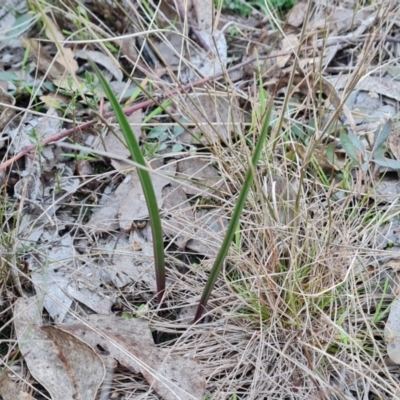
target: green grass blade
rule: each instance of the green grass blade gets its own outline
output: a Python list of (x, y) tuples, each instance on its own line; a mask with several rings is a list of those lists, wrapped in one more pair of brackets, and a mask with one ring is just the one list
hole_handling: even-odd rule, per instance
[[(149, 172), (141, 168), (137, 169), (149, 212), (149, 216), (152, 232), (155, 265), (155, 269), (157, 288), (157, 295), (159, 303), (161, 306), (165, 287), (165, 272), (164, 249), (161, 220), (156, 197)], [(147, 168), (147, 164), (142, 154), (140, 147), (125, 115), (118, 101), (108, 83), (96, 65), (90, 60), (89, 60), (94, 72), (95, 72), (112, 106), (117, 120), (124, 135), (128, 147), (135, 162)]]
[(208, 301), (224, 262), (236, 231), (240, 218), (253, 178), (253, 172), (257, 165), (261, 152), (266, 140), (272, 109), (272, 102), (268, 108), (265, 114), (262, 130), (252, 158), (252, 164), (249, 168), (246, 175), (244, 184), (242, 188), (230, 222), (224, 239), (213, 266), (206, 284), (194, 318), (193, 323), (198, 322), (201, 318), (206, 307)]

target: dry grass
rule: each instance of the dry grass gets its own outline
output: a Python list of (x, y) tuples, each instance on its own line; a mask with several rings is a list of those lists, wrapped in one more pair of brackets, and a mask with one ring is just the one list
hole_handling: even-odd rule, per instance
[[(213, 260), (197, 258), (171, 247), (167, 256), (168, 265), (167, 298), (169, 319), (159, 315), (154, 292), (145, 285), (137, 283), (118, 289), (110, 285), (107, 290), (117, 297), (120, 311), (138, 313), (158, 332), (164, 332), (160, 346), (178, 354), (195, 358), (201, 363), (210, 399), (390, 399), (399, 397), (398, 368), (388, 363), (383, 332), (387, 309), (395, 296), (397, 286), (391, 267), (379, 261), (396, 253), (377, 248), (378, 227), (398, 216), (398, 205), (383, 205), (370, 194), (374, 183), (370, 174), (340, 172), (349, 182), (349, 188), (339, 187), (339, 172), (325, 170), (318, 152), (329, 140), (336, 143), (344, 101), (360, 80), (387, 64), (397, 65), (397, 46), (384, 41), (386, 35), (394, 37), (398, 30), (394, 20), (399, 18), (398, 6), (391, 1), (383, 4), (360, 5), (361, 10), (378, 9), (376, 19), (367, 21), (365, 34), (336, 56), (345, 60), (325, 65), (322, 57), (324, 45), (305, 55), (299, 50), (289, 70), (279, 78), (271, 76), (269, 66), (256, 68), (252, 76), (234, 82), (228, 77), (203, 89), (215, 100), (227, 93), (228, 102), (240, 119), (241, 135), (221, 141), (209, 140), (208, 155), (212, 164), (216, 165), (231, 191), (209, 196), (200, 207), (221, 208), (229, 215), (233, 210), (236, 195), (243, 183), (251, 142), (256, 140), (260, 122), (259, 113), (264, 89), (276, 84), (281, 87), (274, 95), (274, 124), (259, 167), (258, 177), (249, 196), (237, 237), (240, 247), (233, 245), (220, 278), (209, 302), (205, 324), (190, 325), (190, 318), (183, 319), (182, 312), (192, 312), (200, 297)], [(97, 40), (97, 48), (111, 54), (105, 43), (98, 39), (124, 34), (123, 26), (112, 26), (116, 14), (122, 21), (125, 11), (114, 4), (109, 13), (94, 23), (78, 15), (75, 1), (41, 7), (56, 18), (63, 17), (66, 29), (80, 28), (79, 45), (89, 40)], [(74, 260), (79, 266), (100, 260), (103, 236), (82, 227), (91, 194), (80, 202), (64, 204), (74, 218), (62, 227), (72, 232), (75, 245), (85, 240), (91, 243), (91, 254), (84, 249)], [(158, 398), (141, 377), (119, 367), (114, 373), (110, 387), (110, 395), (148, 399)], [(335, 6), (312, 4), (309, 10), (309, 21), (299, 34), (304, 44), (311, 44), (313, 38), (329, 43), (334, 27), (326, 21)], [(340, 71), (354, 74), (339, 104), (329, 108), (326, 99), (328, 95), (319, 76)], [(208, 113), (189, 95), (181, 93), (174, 96), (175, 108), (169, 109), (172, 115), (178, 109), (202, 129), (201, 115), (206, 118)], [(1, 336), (13, 341), (16, 337), (9, 329), (11, 320), (11, 280), (2, 275)], [(152, 35), (162, 40), (166, 32), (149, 23), (153, 17), (144, 6), (128, 10), (142, 31), (151, 30)], [(155, 94), (177, 87), (179, 73), (171, 74), (176, 80), (168, 85), (161, 77), (160, 70), (146, 69)], [(308, 126), (312, 119), (315, 131), (301, 155), (298, 150), (299, 139), (294, 133), (294, 124)], [(13, 365), (27, 383), (33, 382), (21, 359), (12, 363), (14, 346), (9, 346), (3, 354), (3, 363)], [(15, 249), (15, 243), (6, 243), (21, 227), (8, 225), (12, 216), (4, 200), (4, 247)], [(232, 54), (243, 49), (243, 43), (252, 35), (239, 22), (240, 36), (232, 40)], [(101, 182), (119, 178), (117, 173), (105, 172), (86, 177)], [(19, 256), (28, 255), (30, 243), (27, 233), (19, 239)], [(171, 124), (170, 116), (162, 114), (150, 122)], [(101, 1), (86, 8), (95, 14), (106, 6)], [(3, 254), (2, 274), (10, 273), (9, 262)], [(273, 32), (276, 41), (287, 34), (285, 28)], [(27, 271), (22, 271), (22, 279), (25, 289), (30, 278)], [(76, 306), (75, 315), (83, 315), (88, 309)], [(302, 63), (305, 58), (316, 61), (312, 67)]]

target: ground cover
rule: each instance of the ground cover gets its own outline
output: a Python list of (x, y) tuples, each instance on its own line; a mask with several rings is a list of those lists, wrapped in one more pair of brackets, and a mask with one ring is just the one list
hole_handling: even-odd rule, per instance
[(377, 2), (206, 1), (192, 0), (71, 1), (7, 0), (0, 12), (0, 168), (1, 202), (0, 326), (1, 394), (3, 399), (313, 399), (391, 399), (399, 397), (399, 350), (398, 251), (400, 151), (398, 138), (399, 68), (399, 4), (393, 1)]

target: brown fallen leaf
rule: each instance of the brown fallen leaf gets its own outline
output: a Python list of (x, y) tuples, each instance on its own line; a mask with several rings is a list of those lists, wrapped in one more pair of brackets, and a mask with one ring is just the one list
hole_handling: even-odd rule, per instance
[(299, 27), (303, 24), (307, 11), (308, 6), (308, 2), (300, 2), (294, 6), (291, 11), (288, 18), (288, 24), (295, 27)]
[(68, 399), (83, 400), (95, 399), (97, 391), (103, 380), (105, 372), (105, 368), (101, 359), (88, 345), (67, 332), (63, 332), (51, 326), (42, 326), (40, 299), (36, 297), (27, 299), (19, 297), (14, 306), (14, 322), (19, 348), (32, 375), (51, 395), (52, 400), (64, 400)]
[(114, 316), (89, 315), (83, 322), (79, 321), (59, 326), (58, 328), (79, 338), (89, 345), (104, 359), (109, 359), (105, 362), (107, 366), (111, 361), (116, 360), (122, 365), (136, 373), (141, 372), (150, 385), (164, 400), (189, 400), (196, 399), (203, 400), (205, 395), (205, 380), (201, 373), (201, 366), (194, 360), (174, 354), (170, 351), (165, 351), (155, 346), (150, 330), (146, 321), (135, 318), (131, 319), (125, 319)]
[(296, 50), (299, 46), (300, 43), (297, 35), (291, 34), (289, 34), (282, 39), (281, 46), (281, 51), (293, 51), (287, 55), (283, 56), (278, 56), (277, 59), (277, 63), (280, 68), (284, 68), (291, 57), (296, 51)]
[(49, 93), (48, 95), (44, 95), (40, 96), (40, 99), (47, 107), (56, 109), (61, 110), (65, 110), (65, 106), (70, 102), (70, 99), (66, 96), (62, 95), (58, 93)]
[(207, 210), (200, 210), (195, 213), (195, 218), (194, 223), (196, 227), (196, 233), (195, 238), (190, 239), (187, 243), (187, 248), (207, 257), (215, 257), (221, 246), (228, 223), (228, 218), (221, 210), (217, 209), (211, 211)]
[[(372, 76), (368, 75), (359, 80), (355, 87), (356, 90), (363, 90), (369, 92), (374, 92), (381, 95), (386, 96), (395, 100), (400, 101), (400, 82), (395, 80), (390, 77), (384, 77)], [(338, 90), (346, 88), (351, 82), (354, 77), (350, 74), (345, 75), (326, 77), (325, 79), (329, 80), (334, 87)]]
[[(112, 133), (110, 130), (104, 138), (98, 138), (93, 145), (93, 148), (115, 154), (127, 159), (131, 156), (130, 150), (127, 148), (125, 139), (123, 134), (120, 129), (115, 129)], [(127, 117), (128, 121), (131, 126), (137, 140), (139, 140), (141, 136), (141, 126), (143, 118), (142, 110), (137, 110)], [(116, 170), (120, 170), (125, 169), (128, 165), (131, 169), (131, 165), (125, 164), (122, 161), (113, 159), (111, 157), (111, 164)]]
[(56, 57), (55, 61), (59, 64), (63, 66), (70, 76), (76, 79), (75, 74), (79, 67), (77, 62), (74, 57), (72, 49), (62, 46), (60, 43), (66, 39), (54, 22), (46, 15), (44, 15), (45, 27), (46, 25), (45, 31), (48, 38), (55, 43), (57, 47), (59, 52)]
[(5, 370), (0, 376), (0, 394), (3, 400), (35, 400), (29, 393), (24, 391), (21, 387), (21, 383), (12, 378), (9, 371)]
[(163, 210), (165, 214), (162, 221), (163, 232), (173, 239), (174, 243), (181, 249), (185, 249), (187, 241), (195, 236), (195, 230), (193, 208), (189, 203), (186, 193), (182, 186), (169, 185), (164, 188), (162, 194), (164, 200), (163, 203)]
[[(30, 52), (31, 57), (33, 58), (35, 63), (40, 71), (47, 74), (50, 80), (58, 86), (65, 89), (70, 89), (68, 84), (67, 79), (69, 75), (68, 71), (65, 66), (52, 56), (50, 54), (38, 41), (31, 39), (22, 39), (23, 44)], [(74, 89), (78, 89), (75, 86)]]
[(192, 121), (196, 126), (194, 131), (202, 134), (201, 142), (204, 144), (212, 144), (226, 141), (230, 142), (232, 132), (240, 132), (240, 126), (241, 118), (238, 112), (238, 107), (234, 98), (228, 98), (226, 94), (211, 96), (207, 93), (196, 91), (187, 95), (186, 104), (185, 108), (180, 108), (178, 112), (182, 114), (185, 119)]
[(184, 159), (178, 162), (176, 178), (180, 180), (182, 188), (184, 189), (187, 195), (196, 195), (200, 194), (204, 195), (208, 192), (213, 192), (226, 189), (226, 185), (222, 177), (218, 173), (217, 169), (212, 165), (210, 161), (204, 158), (195, 157)]
[[(128, 232), (132, 229), (132, 223), (138, 220), (142, 220), (148, 217), (149, 213), (142, 186), (136, 171), (132, 175), (132, 187), (121, 203), (118, 212), (119, 223), (120, 227), (123, 231)], [(153, 166), (158, 172), (162, 172), (165, 176), (153, 174), (152, 178), (152, 182), (159, 207), (162, 207), (162, 188), (171, 182), (169, 176), (175, 176), (176, 164), (174, 163), (167, 164), (158, 168), (157, 167), (160, 163), (153, 162)]]

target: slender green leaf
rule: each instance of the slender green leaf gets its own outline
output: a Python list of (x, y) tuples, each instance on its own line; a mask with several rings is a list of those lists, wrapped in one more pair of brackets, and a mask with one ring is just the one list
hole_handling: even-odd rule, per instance
[(374, 136), (375, 136), (374, 145), (372, 150), (372, 154), (380, 147), (385, 143), (391, 132), (392, 126), (392, 120), (389, 119), (384, 125), (382, 128), (375, 131)]
[[(161, 104), (160, 107), (155, 108), (143, 121), (144, 124), (147, 123), (153, 118), (159, 115), (163, 112), (164, 112), (166, 108), (167, 108), (171, 105), (172, 101), (168, 99)], [(142, 89), (143, 91), (143, 88)]]
[(4, 72), (0, 72), (0, 80), (5, 81), (18, 81), (22, 79), (18, 76), (18, 75), (13, 72), (6, 71)]
[[(162, 305), (162, 301), (165, 288), (165, 273), (164, 246), (162, 232), (162, 228), (157, 201), (149, 172), (141, 168), (137, 169), (149, 212), (150, 223), (151, 225), (154, 250), (155, 268), (157, 287), (157, 293), (159, 304)], [(147, 169), (147, 165), (135, 136), (123, 111), (109, 84), (93, 61), (88, 59), (99, 80), (113, 108), (114, 112), (134, 161)]]
[(400, 170), (400, 161), (386, 158), (382, 159), (374, 159), (373, 162), (378, 165), (381, 166), (389, 168), (395, 170)]
[(304, 143), (305, 143), (306, 136), (305, 135), (301, 125), (298, 123), (294, 123), (291, 127), (292, 133)]
[(375, 150), (372, 156), (373, 160), (383, 160), (385, 159), (386, 147), (384, 144), (376, 149)]
[(266, 137), (268, 131), (270, 118), (272, 110), (272, 102), (268, 108), (265, 114), (263, 125), (260, 136), (253, 155), (252, 160), (246, 175), (244, 184), (240, 192), (231, 220), (227, 229), (226, 234), (213, 266), (206, 284), (194, 318), (193, 323), (198, 322), (201, 318), (206, 307), (207, 303), (223, 265), (237, 228), (240, 218), (253, 178), (253, 171), (256, 167), (263, 147), (265, 143)]
[(364, 155), (365, 153), (365, 149), (362, 143), (358, 137), (351, 131), (349, 131), (348, 136), (351, 141), (356, 148), (360, 151), (360, 153)]
[(363, 172), (366, 172), (368, 169), (369, 163), (370, 162), (366, 161), (362, 163), (360, 167)]
[(356, 162), (359, 163), (358, 156), (358, 150), (350, 139), (347, 133), (341, 130), (340, 135), (340, 140), (343, 147), (343, 148), (349, 157)]
[(13, 24), (12, 28), (8, 31), (4, 37), (5, 38), (10, 38), (17, 37), (24, 33), (26, 31), (30, 29), (35, 23), (37, 19), (38, 18), (29, 13), (27, 13), (17, 18)]
[(333, 143), (331, 143), (327, 145), (326, 149), (326, 153), (327, 159), (331, 164), (336, 166), (337, 164), (337, 158), (335, 154), (335, 148)]

